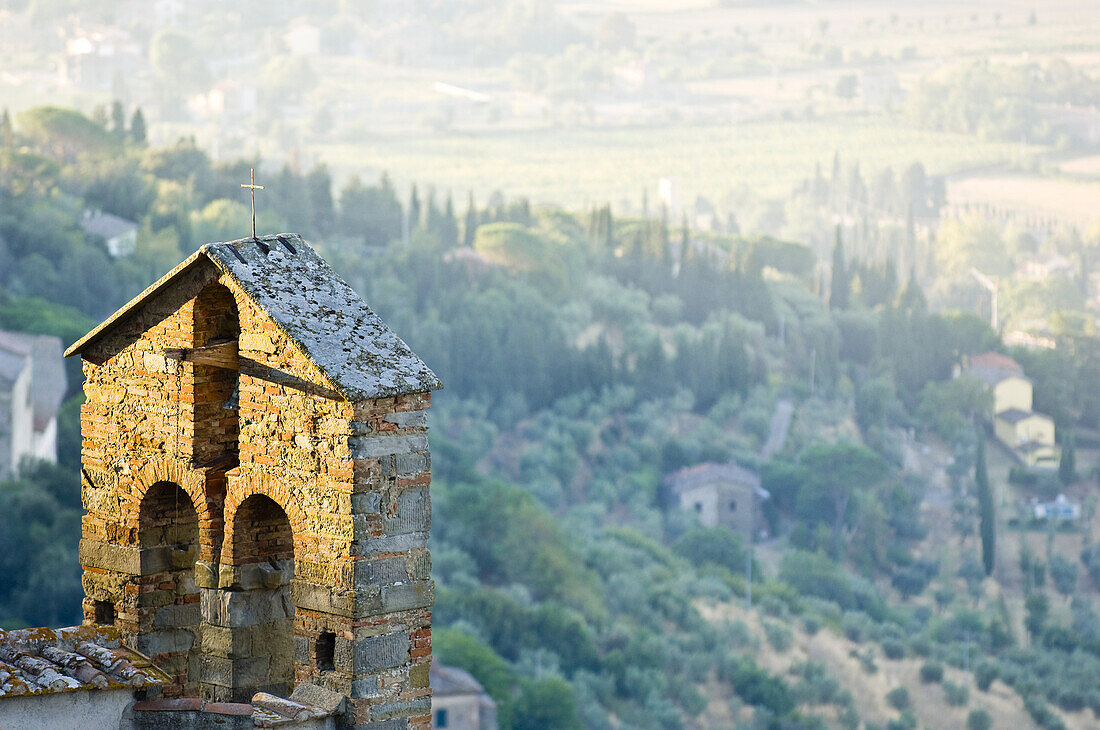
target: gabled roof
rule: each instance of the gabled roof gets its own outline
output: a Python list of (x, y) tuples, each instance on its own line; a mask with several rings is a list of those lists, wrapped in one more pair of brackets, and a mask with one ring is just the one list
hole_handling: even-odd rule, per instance
[(1011, 377), (1017, 377), (1026, 380), (1023, 368), (1013, 359), (1000, 353), (990, 351), (971, 357), (964, 374), (971, 375), (979, 378), (991, 387), (1004, 380)]
[(1014, 425), (1025, 420), (1032, 418), (1038, 418), (1045, 421), (1052, 421), (1053, 419), (1046, 415), (1032, 411), (1026, 411), (1019, 409), (1009, 409), (996, 414), (996, 419), (1003, 421), (1009, 424)]
[(140, 228), (137, 223), (103, 211), (86, 211), (80, 221), (80, 226), (85, 233), (100, 236), (107, 240), (136, 231)]
[(459, 695), (476, 695), (485, 694), (485, 690), (473, 676), (463, 669), (442, 665), (433, 660), (430, 667), (429, 674), (430, 685), (435, 696)]
[(1013, 371), (1019, 374), (1023, 374), (1023, 368), (1012, 358), (1004, 354), (992, 351), (987, 352), (972, 356), (969, 362), (970, 367), (981, 367), (985, 368), (1009, 371)]
[(1032, 412), (1013, 408), (996, 414), (997, 419), (1013, 425), (1022, 421), (1034, 415)]
[(30, 349), (24, 341), (14, 336), (14, 333), (0, 332), (0, 378), (12, 382), (16, 381), (30, 362)]
[[(31, 362), (34, 406), (34, 425), (36, 430), (41, 431), (57, 413), (67, 388), (67, 377), (62, 360), (62, 344), (60, 339), (54, 336), (29, 334), (0, 331), (0, 351), (13, 347), (22, 349)], [(4, 366), (0, 364), (0, 371)]]
[(207, 260), (237, 283), (250, 298), (325, 375), (337, 391), (351, 402), (433, 390), (443, 387), (439, 379), (299, 235), (287, 233), (205, 245), (65, 351), (66, 356), (79, 353), (194, 266)]
[(665, 481), (674, 492), (680, 493), (686, 490), (711, 483), (724, 482), (746, 485), (754, 489), (758, 497), (764, 499), (771, 497), (769, 493), (760, 486), (760, 478), (755, 474), (732, 461), (724, 464), (705, 463), (681, 469), (667, 476)]

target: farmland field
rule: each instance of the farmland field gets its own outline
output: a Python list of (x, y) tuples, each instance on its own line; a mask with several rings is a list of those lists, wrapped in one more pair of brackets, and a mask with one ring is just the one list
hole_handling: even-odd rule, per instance
[(952, 204), (979, 203), (1014, 209), (1028, 214), (1055, 217), (1079, 227), (1088, 226), (1092, 220), (1100, 217), (1100, 183), (1079, 182), (1067, 180), (1017, 176), (993, 176), (989, 177), (977, 177), (949, 182), (948, 187), (948, 199)]
[(321, 144), (311, 149), (341, 177), (354, 172), (369, 177), (388, 170), (400, 185), (415, 180), (462, 196), (470, 188), (483, 200), (493, 190), (508, 190), (509, 194), (570, 207), (599, 202), (638, 204), (643, 189), (652, 191), (660, 178), (678, 178), (685, 203), (701, 195), (716, 202), (744, 187), (761, 196), (786, 196), (794, 185), (813, 174), (815, 162), (829, 175), (835, 151), (846, 165), (858, 160), (865, 174), (889, 165), (897, 172), (918, 159), (933, 173), (953, 172), (999, 163), (1012, 163), (1042, 152), (1042, 147), (978, 140), (961, 135), (920, 131), (896, 126), (885, 119), (834, 118), (815, 122), (785, 121), (705, 126), (673, 126), (650, 128), (564, 128), (464, 135), (420, 133), (371, 137), (358, 144)]

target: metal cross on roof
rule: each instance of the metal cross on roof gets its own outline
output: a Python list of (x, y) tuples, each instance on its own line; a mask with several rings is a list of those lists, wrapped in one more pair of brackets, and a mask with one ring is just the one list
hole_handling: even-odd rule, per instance
[(255, 200), (255, 189), (263, 190), (265, 186), (259, 185), (255, 185), (254, 174), (254, 169), (250, 167), (250, 184), (241, 184), (241, 188), (249, 188), (251, 192), (252, 226), (252, 238), (256, 239), (256, 223)]

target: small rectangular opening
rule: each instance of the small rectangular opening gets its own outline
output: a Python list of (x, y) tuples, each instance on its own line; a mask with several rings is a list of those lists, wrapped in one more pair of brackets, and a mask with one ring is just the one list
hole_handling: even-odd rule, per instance
[(114, 605), (108, 601), (95, 600), (94, 605), (94, 620), (96, 624), (113, 626), (115, 623), (115, 610)]
[(324, 631), (318, 638), (316, 644), (316, 663), (318, 671), (332, 671), (334, 667), (335, 643), (335, 634), (330, 631)]

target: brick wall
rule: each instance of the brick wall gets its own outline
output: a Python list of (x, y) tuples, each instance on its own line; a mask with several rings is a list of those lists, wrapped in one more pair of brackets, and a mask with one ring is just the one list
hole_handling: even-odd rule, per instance
[[(158, 635), (166, 654), (194, 656), (180, 672), (179, 692), (235, 700), (253, 689), (309, 681), (349, 696), (357, 727), (430, 727), (430, 557), (427, 549), (430, 509), (426, 411), (431, 394), (416, 394), (352, 403), (340, 397), (325, 376), (235, 284), (209, 264), (184, 274), (84, 352), (87, 402), (82, 409), (85, 515), (81, 548), (88, 620), (98, 599), (113, 603), (119, 627), (150, 646), (159, 610), (141, 597), (155, 578), (140, 513), (162, 514), (164, 495), (152, 489), (157, 482), (173, 482), (194, 506), (198, 545), (193, 564), (179, 568), (194, 582), (201, 618), (189, 646), (183, 634)], [(204, 367), (164, 357), (164, 348), (199, 346), (234, 333), (232, 308), (236, 307), (240, 371), (209, 375)], [(228, 380), (216, 381), (227, 373), (240, 383), (236, 425), (222, 414)], [(331, 668), (317, 666), (317, 640), (326, 632), (334, 636)], [(236, 458), (205, 467), (236, 443)]]

